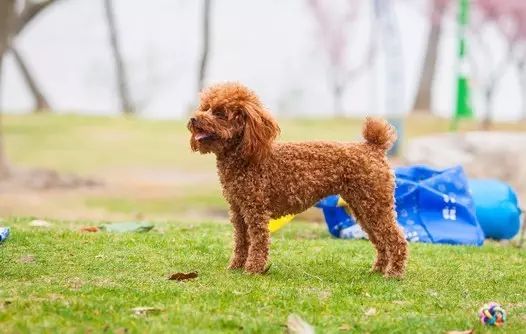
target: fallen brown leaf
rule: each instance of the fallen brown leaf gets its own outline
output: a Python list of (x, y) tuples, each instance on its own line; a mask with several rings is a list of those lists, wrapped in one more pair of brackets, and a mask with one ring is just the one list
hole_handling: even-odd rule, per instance
[(99, 227), (95, 226), (87, 226), (80, 228), (80, 231), (83, 232), (96, 232), (100, 231)]
[(168, 278), (168, 280), (184, 281), (196, 278), (198, 277), (198, 274), (195, 270), (194, 272), (184, 273), (180, 272), (176, 273), (172, 273)]
[(12, 305), (12, 301), (10, 300), (6, 300), (2, 302), (0, 302), (0, 310), (6, 309), (11, 303)]

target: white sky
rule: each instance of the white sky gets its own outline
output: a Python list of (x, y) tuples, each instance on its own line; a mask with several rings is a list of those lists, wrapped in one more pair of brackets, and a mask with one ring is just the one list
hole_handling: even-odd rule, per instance
[[(320, 35), (305, 0), (214, 0), (212, 19), (213, 34), (208, 83), (237, 79), (255, 89), (273, 112), (287, 115), (332, 116), (332, 98), (329, 90), (325, 55), (320, 46)], [(63, 112), (118, 114), (118, 104), (102, 0), (64, 0), (39, 17), (16, 42), (20, 48), (54, 107)], [(184, 117), (195, 97), (200, 40), (200, 0), (115, 0), (119, 27), (135, 100), (140, 104), (142, 116), (164, 118)], [(404, 2), (397, 2), (396, 12), (402, 39), (405, 83), (404, 109), (408, 110), (412, 103), (421, 63), (428, 26), (421, 9)], [(445, 24), (434, 91), (433, 107), (436, 113), (446, 116), (451, 114), (455, 93), (456, 26), (449, 19)], [(381, 84), (385, 74), (379, 64), (350, 85), (343, 96), (347, 115), (383, 114), (387, 112), (380, 101), (385, 94)], [(495, 103), (498, 118), (507, 120), (519, 118), (521, 100), (515, 71), (509, 70), (498, 87)], [(2, 96), (4, 106), (13, 112), (22, 112), (31, 107), (31, 98), (9, 56), (4, 79), (5, 86)], [(359, 21), (353, 27), (352, 40), (349, 45), (349, 63), (354, 64), (360, 61), (366, 51), (370, 29), (369, 22), (370, 8), (365, 4), (361, 9)], [(494, 52), (495, 62), (502, 55), (503, 45), (496, 34), (489, 29), (486, 36)], [(483, 80), (473, 80), (474, 104), (478, 115), (483, 112), (480, 91)], [(480, 60), (479, 75), (483, 78), (492, 61), (473, 46), (474, 55)]]

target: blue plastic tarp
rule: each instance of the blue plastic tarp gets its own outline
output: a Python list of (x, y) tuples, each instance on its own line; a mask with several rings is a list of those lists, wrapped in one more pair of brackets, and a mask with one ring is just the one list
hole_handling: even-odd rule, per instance
[(9, 235), (10, 231), (11, 230), (7, 227), (0, 227), (0, 243), (1, 243), (7, 239)]
[[(396, 179), (395, 197), (398, 224), (403, 228), (408, 240), (429, 243), (437, 243), (482, 246), (485, 236), (476, 216), (474, 203), (470, 192), (468, 180), (461, 166), (441, 170), (437, 170), (424, 166), (413, 166), (411, 167), (402, 167), (395, 169)], [(353, 217), (347, 211), (345, 207), (339, 206), (339, 198), (336, 194), (322, 200), (316, 206), (323, 210), (330, 234), (337, 237), (352, 238), (359, 237), (361, 232)]]

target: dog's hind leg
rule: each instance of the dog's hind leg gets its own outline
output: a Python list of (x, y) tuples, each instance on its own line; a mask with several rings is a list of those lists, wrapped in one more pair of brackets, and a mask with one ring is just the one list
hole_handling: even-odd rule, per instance
[(386, 248), (388, 260), (387, 266), (384, 266), (382, 271), (386, 277), (401, 277), (404, 273), (408, 255), (407, 242), (400, 227), (397, 224), (394, 210), (391, 208), (383, 207), (382, 201), (371, 201), (369, 206), (365, 211), (365, 216), (362, 226), (367, 225), (367, 229), (370, 229), (377, 239), (377, 243)]
[(352, 207), (355, 207), (352, 210), (355, 217), (357, 221), (367, 235), (369, 239), (373, 245), (376, 251), (376, 258), (371, 269), (372, 272), (378, 272), (385, 273), (387, 269), (389, 262), (389, 256), (386, 245), (382, 242), (379, 241), (374, 230), (375, 229), (370, 228), (369, 224), (363, 222), (367, 221), (367, 216), (362, 209), (358, 206), (353, 204), (353, 200), (349, 195), (343, 196), (345, 201)]
[(379, 241), (373, 229), (369, 228), (369, 226), (365, 224), (361, 224), (365, 216), (364, 215), (356, 216), (359, 223), (362, 228), (367, 234), (369, 239), (375, 248), (376, 250), (376, 258), (371, 268), (371, 272), (376, 272), (385, 273), (387, 269), (389, 262), (389, 256), (386, 245)]
[(390, 229), (390, 233), (386, 237), (388, 243), (389, 263), (387, 270), (383, 273), (387, 277), (402, 277), (405, 272), (408, 256), (409, 254), (407, 241), (400, 227), (397, 224), (395, 219), (394, 223)]
[[(354, 200), (349, 198), (352, 210), (356, 213), (359, 223), (367, 234), (377, 251), (377, 257), (373, 265), (372, 270), (381, 271), (387, 277), (401, 277), (404, 273), (408, 255), (407, 242), (401, 230), (396, 221), (392, 194), (376, 192), (374, 198), (366, 195), (353, 194)], [(349, 199), (343, 197), (346, 201)]]
[(236, 269), (243, 268), (245, 264), (248, 255), (249, 243), (249, 239), (248, 235), (247, 226), (244, 221), (243, 217), (237, 207), (232, 206), (230, 211), (231, 219), (234, 229), (234, 243), (233, 252), (228, 268), (231, 269)]

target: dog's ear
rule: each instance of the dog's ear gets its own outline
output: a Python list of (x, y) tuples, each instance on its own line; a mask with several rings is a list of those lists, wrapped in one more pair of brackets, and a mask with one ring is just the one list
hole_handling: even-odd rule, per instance
[(243, 154), (250, 160), (254, 162), (259, 162), (265, 158), (269, 154), (273, 140), (275, 139), (280, 132), (280, 129), (277, 123), (268, 112), (267, 112), (260, 106), (253, 103), (248, 103), (243, 106), (245, 118), (245, 125), (242, 143)]
[(190, 144), (191, 150), (195, 152), (196, 151), (198, 150), (198, 142), (196, 141), (192, 131), (191, 121), (188, 121), (187, 125), (187, 129), (192, 133), (190, 137)]
[(190, 146), (192, 151), (194, 151), (194, 152), (198, 150), (198, 143), (195, 139), (194, 135), (191, 135), (190, 142)]

